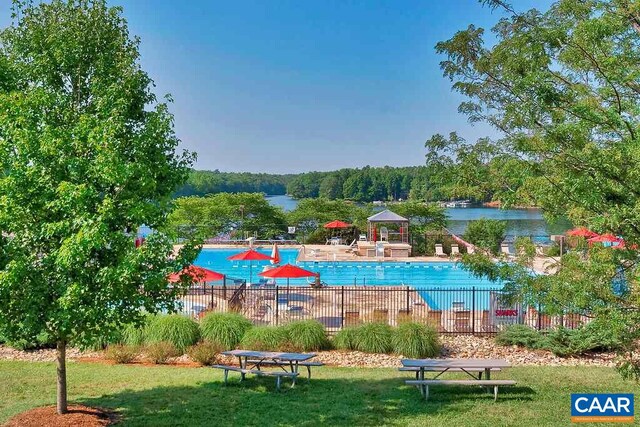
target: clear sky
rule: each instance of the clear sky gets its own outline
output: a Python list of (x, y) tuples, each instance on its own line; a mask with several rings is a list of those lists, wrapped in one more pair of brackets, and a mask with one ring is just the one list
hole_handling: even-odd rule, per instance
[[(500, 14), (480, 5), (477, 0), (373, 1), (292, 0), (288, 1), (136, 0), (109, 0), (111, 5), (122, 5), (132, 33), (141, 37), (142, 65), (156, 82), (158, 94), (172, 93), (177, 133), (185, 148), (198, 152), (197, 168), (230, 171), (274, 172), (278, 173), (336, 169), (342, 167), (419, 165), (424, 163), (424, 141), (433, 134), (454, 131), (469, 139), (495, 134), (489, 127), (469, 124), (464, 116), (457, 113), (460, 97), (450, 91), (450, 82), (442, 76), (434, 45), (471, 23), (488, 29), (500, 18)], [(517, 8), (548, 7), (550, 0), (516, 0)]]

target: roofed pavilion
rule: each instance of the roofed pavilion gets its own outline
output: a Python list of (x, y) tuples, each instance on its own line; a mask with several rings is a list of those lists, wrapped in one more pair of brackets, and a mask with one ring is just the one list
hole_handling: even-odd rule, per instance
[[(401, 243), (408, 244), (409, 240), (409, 220), (389, 210), (384, 210), (368, 218), (368, 239), (373, 241), (380, 240), (384, 240), (390, 243)], [(386, 238), (383, 239), (383, 232), (386, 228)], [(386, 227), (387, 225), (392, 227)]]

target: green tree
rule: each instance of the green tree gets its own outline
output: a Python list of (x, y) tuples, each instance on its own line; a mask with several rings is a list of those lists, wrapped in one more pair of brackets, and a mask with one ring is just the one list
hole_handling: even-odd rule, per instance
[(204, 197), (193, 196), (176, 199), (176, 208), (169, 217), (170, 228), (178, 237), (203, 239), (214, 237), (222, 233), (236, 232), (236, 238), (244, 238), (248, 235), (256, 235), (261, 238), (272, 238), (286, 232), (287, 226), (284, 213), (280, 208), (272, 206), (261, 193), (221, 193)]
[(501, 243), (505, 237), (507, 225), (505, 221), (487, 219), (482, 217), (481, 219), (470, 221), (464, 233), (464, 239), (473, 244), (481, 248), (489, 250), (491, 253), (495, 254), (499, 253)]
[(32, 339), (43, 332), (57, 344), (57, 411), (63, 414), (67, 409), (65, 352), (68, 344), (86, 346), (106, 338), (127, 323), (142, 321), (142, 311), (175, 310), (175, 298), (183, 286), (167, 287), (166, 275), (190, 263), (197, 253), (191, 245), (172, 258), (172, 242), (161, 233), (153, 233), (142, 247), (135, 248), (134, 235), (142, 223), (157, 229), (163, 226), (173, 190), (185, 180), (193, 156), (175, 153), (179, 141), (172, 130), (173, 119), (165, 103), (158, 103), (151, 91), (152, 81), (139, 65), (138, 40), (130, 38), (121, 8), (110, 8), (101, 0), (54, 0), (49, 3), (13, 2), (14, 23), (0, 33), (0, 184), (0, 334), (12, 340)]
[(329, 234), (321, 228), (324, 224), (334, 220), (341, 220), (352, 224), (361, 229), (366, 229), (366, 218), (371, 215), (372, 211), (369, 206), (362, 207), (350, 202), (342, 200), (331, 200), (320, 198), (315, 199), (304, 199), (299, 201), (296, 209), (288, 213), (287, 217), (289, 224), (297, 226), (298, 230), (306, 236), (314, 232), (320, 233), (322, 238)]
[[(453, 88), (468, 98), (459, 108), (473, 121), (486, 121), (500, 131), (503, 137), (484, 145), (498, 155), (510, 156), (509, 168), (494, 168), (507, 183), (513, 171), (522, 171), (519, 188), (506, 189), (498, 198), (508, 200), (518, 190), (552, 217), (566, 215), (575, 223), (624, 236), (628, 247), (640, 242), (640, 112), (640, 48), (640, 5), (634, 0), (558, 0), (545, 13), (534, 9), (522, 13), (501, 0), (484, 0), (486, 4), (506, 14), (494, 28), (490, 47), (484, 43), (484, 29), (469, 26), (435, 48), (447, 57), (442, 63), (443, 73), (453, 81)], [(640, 361), (633, 357), (640, 335), (640, 293), (636, 251), (594, 249), (586, 258), (572, 254), (561, 257), (557, 274), (533, 277), (517, 265), (497, 265), (484, 262), (477, 257), (469, 257), (470, 267), (480, 274), (502, 278), (514, 293), (526, 299), (538, 299), (549, 310), (578, 312), (593, 316), (612, 331), (624, 331), (628, 348), (621, 366), (626, 373), (640, 377)]]
[(419, 255), (427, 254), (429, 250), (427, 246), (427, 233), (433, 231), (439, 231), (446, 227), (447, 219), (445, 209), (435, 204), (412, 201), (407, 201), (393, 205), (393, 211), (402, 216), (410, 220), (410, 225), (409, 230), (412, 247), (412, 254)]

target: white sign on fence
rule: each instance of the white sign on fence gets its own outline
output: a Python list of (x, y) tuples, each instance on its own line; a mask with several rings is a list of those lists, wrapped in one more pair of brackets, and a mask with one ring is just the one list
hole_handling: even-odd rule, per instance
[(492, 325), (506, 325), (523, 323), (525, 313), (521, 303), (511, 304), (505, 304), (501, 299), (501, 293), (497, 292), (490, 292), (490, 320)]

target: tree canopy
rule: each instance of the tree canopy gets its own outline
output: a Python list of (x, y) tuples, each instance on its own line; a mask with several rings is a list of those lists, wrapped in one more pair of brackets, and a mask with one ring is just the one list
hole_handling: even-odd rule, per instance
[[(496, 182), (506, 183), (496, 197), (509, 203), (518, 192), (542, 208), (548, 216), (568, 216), (574, 223), (587, 226), (598, 232), (611, 232), (624, 237), (629, 248), (640, 241), (640, 142), (638, 138), (640, 127), (640, 8), (637, 2), (622, 0), (558, 0), (545, 13), (537, 10), (518, 11), (504, 1), (486, 0), (485, 4), (505, 14), (493, 29), (491, 45), (486, 44), (484, 30), (472, 25), (437, 45), (436, 50), (447, 57), (441, 64), (445, 75), (452, 80), (454, 89), (468, 98), (459, 107), (473, 121), (485, 121), (500, 131), (501, 137), (495, 140), (483, 139), (477, 147), (463, 146), (455, 135), (450, 138), (436, 137), (430, 141), (432, 157), (437, 157), (436, 147), (450, 152), (453, 165), (462, 169), (461, 184), (472, 189), (478, 185), (472, 164), (485, 155), (482, 167), (490, 166), (492, 161), (506, 161), (509, 166), (491, 170)], [(468, 265), (478, 273), (502, 278), (513, 292), (530, 301), (536, 300), (549, 311), (582, 313), (603, 321), (611, 332), (625, 331), (630, 355), (640, 333), (640, 295), (636, 251), (594, 248), (586, 257), (573, 253), (560, 258), (557, 274), (535, 277), (516, 264), (496, 264), (483, 261), (480, 255), (467, 257)], [(621, 365), (626, 372), (640, 374), (640, 362), (627, 356)], [(625, 287), (613, 286), (619, 278), (625, 283)], [(515, 181), (521, 185), (510, 188)]]
[(58, 345), (58, 412), (66, 412), (65, 345), (89, 345), (117, 331), (124, 324), (141, 320), (142, 311), (175, 310), (175, 296), (182, 291), (181, 286), (167, 287), (166, 275), (183, 267), (196, 257), (191, 244), (174, 257), (170, 239), (156, 231), (139, 249), (134, 246), (135, 233), (143, 223), (157, 230), (163, 227), (175, 188), (185, 181), (194, 156), (176, 151), (179, 141), (173, 132), (173, 119), (166, 102), (158, 102), (151, 89), (154, 83), (139, 65), (139, 40), (131, 38), (120, 8), (108, 7), (103, 0), (54, 0), (49, 3), (13, 2), (14, 23), (0, 33), (0, 216), (0, 334), (10, 339), (30, 339), (43, 332)]

